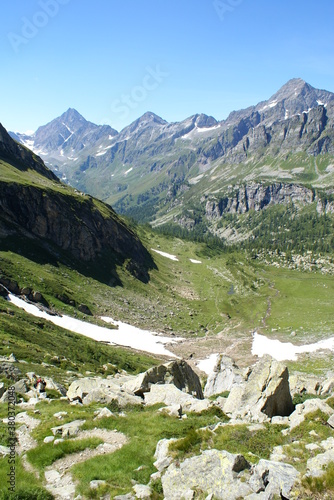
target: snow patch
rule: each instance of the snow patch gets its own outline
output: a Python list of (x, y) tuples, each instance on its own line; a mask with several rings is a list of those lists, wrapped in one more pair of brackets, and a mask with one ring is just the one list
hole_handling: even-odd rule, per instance
[(151, 248), (151, 250), (165, 257), (171, 259), (169, 260), (178, 261), (180, 260), (174, 255), (164, 252)]
[(271, 102), (266, 105), (262, 108), (261, 107), (260, 112), (263, 111), (268, 108), (272, 108), (276, 106), (278, 102), (279, 101), (275, 100)]
[(133, 167), (131, 167), (131, 168), (127, 170), (124, 174), (125, 175), (126, 175), (132, 171), (133, 169)]
[(197, 260), (193, 259), (189, 259), (190, 261), (191, 262), (195, 264), (202, 264), (202, 261)]
[(202, 371), (208, 375), (212, 374), (216, 365), (218, 358), (219, 354), (217, 353), (213, 353), (215, 354), (212, 354), (208, 357), (207, 358), (196, 363), (196, 366)]
[(200, 133), (205, 132), (212, 131), (220, 128), (220, 125), (215, 125), (217, 126), (207, 127), (201, 127), (201, 128), (196, 126), (196, 131)]
[(278, 361), (289, 360), (296, 361), (298, 354), (314, 352), (318, 350), (327, 349), (334, 351), (334, 337), (317, 342), (312, 344), (297, 346), (289, 342), (284, 343), (274, 339), (269, 339), (266, 337), (255, 332), (253, 337), (252, 354), (261, 357), (266, 354), (268, 354)]
[(107, 151), (102, 151), (104, 152), (97, 153), (96, 156), (101, 156), (105, 155)]
[(192, 185), (196, 184), (203, 178), (204, 174), (202, 173), (197, 176), (190, 179), (189, 178), (189, 183)]
[(173, 357), (178, 357), (165, 348), (163, 344), (175, 343), (184, 339), (177, 337), (171, 339), (154, 332), (143, 330), (125, 323), (119, 321), (115, 321), (111, 318), (101, 318), (106, 322), (118, 326), (118, 330), (114, 330), (89, 323), (67, 316), (54, 316), (40, 310), (37, 306), (28, 303), (10, 293), (8, 299), (11, 303), (24, 310), (28, 313), (47, 320), (56, 325), (71, 331), (85, 336), (97, 341), (101, 341), (132, 348), (142, 351)]

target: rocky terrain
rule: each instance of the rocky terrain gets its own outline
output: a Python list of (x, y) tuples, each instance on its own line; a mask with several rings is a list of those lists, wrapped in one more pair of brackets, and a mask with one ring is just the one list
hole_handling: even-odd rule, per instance
[(103, 256), (120, 263), (127, 261), (128, 270), (139, 279), (148, 280), (147, 269), (153, 264), (148, 253), (134, 233), (124, 224), (110, 207), (88, 196), (65, 187), (40, 159), (24, 147), (19, 145), (1, 127), (0, 132), (0, 158), (2, 162), (0, 167), (3, 174), (0, 181), (0, 230), (1, 238), (12, 237), (16, 235), (43, 243), (50, 253), (66, 252), (80, 262), (95, 262)]
[[(94, 498), (96, 494), (104, 492), (103, 498), (129, 499), (142, 498), (188, 499), (213, 498), (227, 500), (284, 498), (288, 499), (331, 498), (327, 485), (330, 472), (330, 463), (334, 461), (334, 380), (332, 372), (325, 381), (313, 376), (290, 375), (286, 366), (267, 357), (260, 359), (255, 365), (241, 370), (231, 358), (221, 354), (214, 369), (205, 384), (203, 394), (199, 375), (183, 360), (162, 364), (138, 375), (123, 373), (105, 378), (88, 376), (74, 379), (67, 389), (52, 379), (46, 379), (46, 393), (38, 393), (32, 385), (33, 375), (30, 371), (13, 385), (21, 398), (16, 419), (18, 428), (18, 452), (26, 469), (33, 474), (39, 473), (30, 462), (34, 449), (49, 450), (51, 455), (56, 457), (53, 451), (67, 442), (75, 447), (85, 443), (85, 438), (97, 439), (99, 443), (95, 448), (81, 448), (81, 452), (68, 454), (44, 468), (40, 483), (57, 499)], [(97, 476), (89, 482), (88, 495), (81, 496), (76, 493), (78, 483), (73, 474), (76, 465), (100, 456), (106, 459), (125, 446), (129, 446), (132, 438), (117, 431), (119, 421), (125, 422), (138, 407), (145, 407), (159, 418), (174, 421), (180, 426), (190, 418), (200, 422), (183, 437), (162, 438), (156, 442), (151, 476), (148, 483), (133, 482), (126, 494), (109, 496), (107, 488), (112, 488), (112, 482)], [(54, 413), (45, 428), (45, 411), (52, 406), (63, 409)], [(16, 359), (12, 356), (1, 360), (1, 371), (8, 365), (15, 366)], [(203, 415), (213, 416), (212, 424), (203, 427), (200, 420)], [(322, 497), (311, 493), (316, 485), (323, 484)], [(8, 397), (2, 383), (0, 403), (6, 402)], [(60, 407), (55, 396), (48, 396), (48, 392), (55, 389), (58, 393)], [(84, 418), (71, 419), (72, 408)], [(0, 450), (3, 457), (9, 453), (9, 448), (2, 446)], [(44, 428), (42, 435), (35, 440), (39, 426)], [(303, 398), (305, 402), (293, 404), (292, 394), (295, 400)], [(245, 451), (235, 452), (236, 446)], [(90, 414), (84, 410), (91, 408)]]
[[(199, 113), (179, 123), (169, 123), (152, 113), (146, 113), (119, 133), (100, 126), (98, 136), (89, 134), (82, 139), (82, 126), (85, 130), (92, 125), (74, 110), (69, 110), (49, 124), (42, 127), (30, 138), (11, 134), (36, 151), (58, 175), (75, 187), (112, 203), (117, 210), (134, 216), (139, 220), (155, 220), (159, 225), (169, 221), (180, 222), (185, 210), (190, 210), (204, 196), (210, 199), (220, 192), (227, 205), (233, 207), (237, 204), (235, 197), (240, 189), (250, 193), (250, 209), (253, 187), (265, 184), (266, 193), (257, 195), (263, 200), (255, 204), (258, 210), (266, 207), (268, 198), (275, 204), (275, 195), (285, 203), (302, 197), (305, 184), (327, 189), (333, 184), (333, 120), (334, 98), (331, 92), (316, 89), (300, 79), (292, 79), (268, 100), (240, 111), (233, 111), (223, 122)], [(305, 188), (306, 197), (302, 202), (312, 203), (314, 196)], [(244, 196), (240, 192), (240, 211), (245, 209)]]

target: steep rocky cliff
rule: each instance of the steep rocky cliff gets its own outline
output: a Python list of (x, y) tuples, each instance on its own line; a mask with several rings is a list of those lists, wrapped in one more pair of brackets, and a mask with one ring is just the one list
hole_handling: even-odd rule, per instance
[(96, 262), (102, 257), (111, 259), (118, 264), (126, 262), (127, 268), (133, 275), (146, 282), (149, 278), (148, 270), (153, 264), (151, 257), (136, 235), (122, 222), (111, 208), (95, 199), (61, 184), (51, 171), (47, 169), (41, 159), (11, 139), (2, 126), (0, 132), (0, 238), (4, 239), (15, 234), (31, 239), (37, 239), (41, 245), (53, 244), (47, 248), (52, 249), (54, 245), (80, 261), (89, 263)]
[[(251, 184), (233, 188), (225, 196), (220, 198), (214, 197), (210, 197), (206, 202), (205, 211), (206, 209), (206, 217), (210, 220), (220, 218), (225, 213), (242, 214), (252, 210), (259, 211), (270, 205), (282, 204), (297, 203), (303, 206), (314, 202), (316, 195), (314, 190), (302, 186), (291, 184), (276, 183), (267, 185), (256, 183)], [(326, 204), (328, 210), (331, 204)], [(321, 204), (321, 200), (319, 200), (319, 208)]]

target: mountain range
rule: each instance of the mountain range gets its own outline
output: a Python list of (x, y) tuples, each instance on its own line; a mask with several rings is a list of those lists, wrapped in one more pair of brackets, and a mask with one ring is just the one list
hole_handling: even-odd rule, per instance
[[(12, 137), (29, 147), (62, 179), (78, 189), (112, 204), (118, 212), (130, 215), (141, 221), (150, 221), (155, 225), (175, 223), (187, 228), (195, 227), (199, 215), (213, 233), (221, 235), (214, 220), (220, 220), (224, 213), (242, 213), (282, 202), (288, 204), (295, 200), (316, 202), (318, 211), (331, 211), (333, 207), (327, 204), (327, 197), (331, 196), (334, 183), (334, 94), (325, 90), (316, 89), (301, 79), (292, 79), (267, 100), (242, 110), (231, 112), (226, 120), (220, 121), (204, 114), (196, 114), (180, 122), (169, 123), (149, 111), (118, 133), (107, 125), (99, 126), (87, 121), (73, 108), (46, 125), (41, 127), (31, 136), (11, 133)], [(325, 191), (325, 198), (311, 190)]]
[(148, 280), (148, 269), (154, 264), (147, 251), (136, 236), (109, 206), (64, 184), (46, 167), (41, 159), (24, 146), (14, 141), (0, 123), (0, 236), (2, 244), (10, 248), (13, 244), (16, 252), (22, 244), (21, 252), (25, 253), (31, 249), (33, 256), (37, 250), (40, 260), (50, 259), (71, 262), (73, 267), (81, 267), (86, 272), (92, 272), (92, 268), (97, 264), (107, 280), (117, 281), (116, 267), (126, 263), (128, 271), (136, 277), (144, 281)]

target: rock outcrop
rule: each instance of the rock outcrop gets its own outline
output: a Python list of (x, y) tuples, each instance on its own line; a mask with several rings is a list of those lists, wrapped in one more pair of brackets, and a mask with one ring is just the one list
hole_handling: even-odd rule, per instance
[(293, 412), (294, 408), (289, 387), (289, 376), (287, 367), (267, 356), (258, 361), (252, 368), (250, 374), (245, 382), (237, 386), (233, 386), (224, 406), (224, 412), (233, 418), (261, 421), (277, 416), (288, 416)]
[[(0, 159), (7, 163), (6, 177), (0, 181), (0, 237), (16, 234), (33, 239), (60, 258), (59, 250), (66, 252), (81, 262), (92, 262), (103, 256), (113, 257), (119, 264), (127, 261), (127, 269), (140, 280), (147, 282), (149, 278), (148, 270), (154, 266), (152, 258), (139, 239), (114, 212), (111, 207), (86, 195), (81, 194), (62, 184), (37, 156), (23, 146), (18, 144), (9, 136), (4, 128), (0, 124)], [(31, 177), (26, 173), (31, 171)]]
[(215, 365), (213, 372), (209, 376), (206, 384), (204, 390), (204, 396), (207, 397), (214, 395), (220, 394), (227, 391), (231, 391), (232, 387), (241, 383), (245, 380), (243, 376), (242, 372), (235, 363), (230, 357), (224, 355), (220, 355), (217, 360), (216, 367)]
[(244, 482), (237, 479), (238, 474), (245, 470), (250, 469), (250, 465), (242, 455), (234, 455), (225, 451), (211, 450), (206, 450), (201, 455), (187, 459), (179, 465), (172, 463), (162, 477), (162, 482), (164, 497), (167, 500), (179, 500), (182, 498), (193, 498), (195, 490), (199, 490), (205, 493), (213, 494), (216, 499), (232, 500), (236, 500), (240, 498), (245, 498), (254, 491)]
[(135, 394), (135, 395), (143, 397), (145, 392), (149, 392), (152, 385), (157, 384), (172, 384), (179, 389), (199, 399), (203, 399), (204, 397), (199, 377), (193, 370), (188, 363), (183, 360), (177, 360), (151, 368), (145, 372), (140, 374), (134, 379), (124, 384), (123, 388)]
[(89, 404), (93, 402), (97, 402), (105, 404), (116, 401), (119, 406), (125, 406), (129, 404), (139, 405), (142, 404), (142, 399), (121, 388), (119, 383), (117, 383), (117, 379), (103, 379), (99, 377), (89, 377), (74, 380), (67, 391), (67, 398), (72, 401), (76, 400), (85, 404)]
[(252, 210), (259, 211), (269, 206), (280, 204), (298, 204), (303, 206), (312, 203), (315, 199), (315, 194), (314, 190), (295, 184), (276, 183), (267, 185), (260, 183), (251, 183), (239, 187), (235, 187), (222, 198), (216, 198), (210, 197), (206, 202), (205, 212), (207, 220), (212, 220), (221, 218), (223, 214), (227, 213), (236, 214), (242, 214)]

